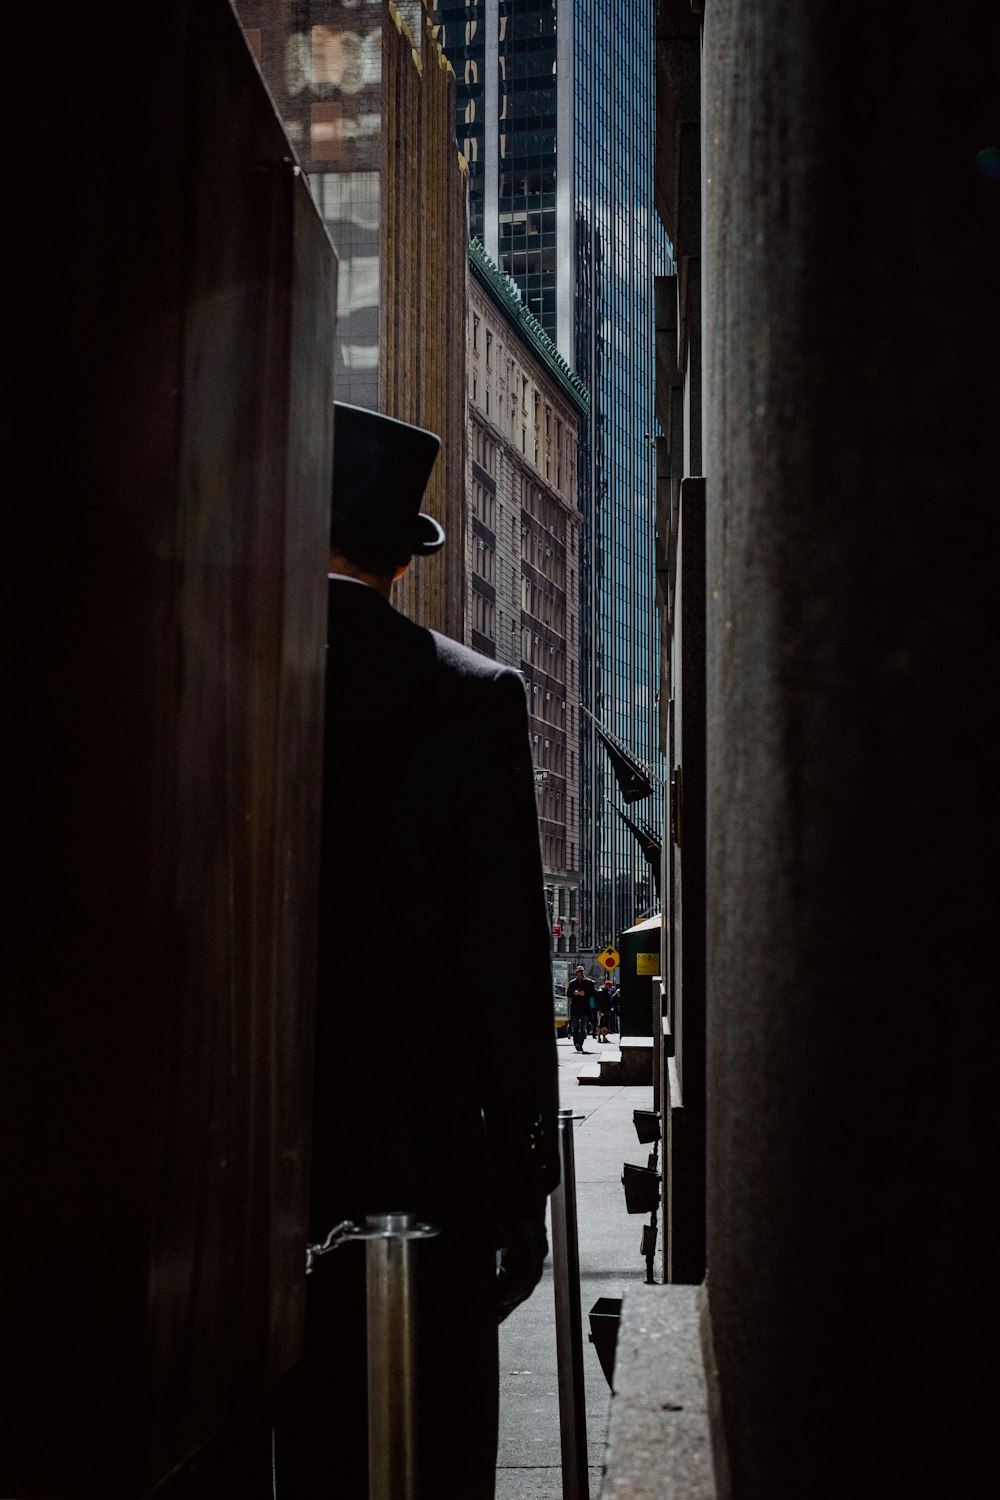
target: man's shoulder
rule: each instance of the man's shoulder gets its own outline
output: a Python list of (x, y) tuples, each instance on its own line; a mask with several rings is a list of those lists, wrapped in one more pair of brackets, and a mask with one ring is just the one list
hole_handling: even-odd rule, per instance
[(351, 630), (347, 651), (352, 660), (381, 655), (401, 656), (409, 662), (437, 663), (446, 671), (473, 678), (491, 679), (501, 675), (521, 676), (517, 672), (441, 633), (412, 620), (376, 590), (347, 579), (331, 579), (328, 598), (330, 616), (336, 627), (341, 627), (341, 639), (346, 639), (344, 628)]
[(367, 693), (369, 684), (378, 683), (380, 692), (389, 692), (403, 709), (419, 702), (429, 711), (462, 701), (472, 710), (478, 701), (487, 712), (526, 697), (524, 679), (517, 669), (503, 664), (435, 630), (419, 625), (383, 600), (380, 608), (371, 606), (363, 610), (363, 629), (355, 625), (361, 608), (353, 597), (344, 599), (343, 591), (351, 586), (343, 584), (337, 609), (349, 611), (348, 629), (340, 631), (335, 655), (330, 658), (332, 668)]
[(437, 660), (443, 670), (474, 681), (493, 681), (499, 678), (509, 678), (518, 682), (523, 686), (523, 680), (516, 669), (508, 667), (481, 653), (434, 630), (428, 632), (434, 641)]
[(420, 654), (424, 660), (431, 654), (434, 668), (442, 681), (475, 690), (496, 685), (506, 694), (524, 697), (526, 690), (523, 676), (517, 668), (506, 665), (436, 630), (418, 625), (393, 609), (399, 632), (408, 636), (415, 647), (430, 645), (431, 651), (421, 650)]

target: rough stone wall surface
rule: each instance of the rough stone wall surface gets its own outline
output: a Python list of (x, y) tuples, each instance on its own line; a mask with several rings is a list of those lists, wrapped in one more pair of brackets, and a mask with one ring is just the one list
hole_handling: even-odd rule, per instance
[(994, 1277), (984, 1215), (994, 1048), (986, 1019), (991, 1000), (988, 827), (996, 828), (986, 684), (995, 680), (987, 557), (995, 549), (997, 362), (998, 185), (979, 153), (996, 143), (995, 14), (973, 37), (960, 13), (928, 6), (909, 16), (870, 14), (862, 40), (837, 4), (707, 3), (704, 40), (708, 736), (709, 1271), (714, 1332), (735, 1493), (741, 1500), (981, 1493), (973, 1466), (981, 1455), (990, 1324), (980, 1303)]
[(661, 1287), (630, 1284), (624, 1297), (617, 1340), (605, 1478), (601, 1488), (601, 1500), (663, 1500), (664, 1495), (684, 1500), (718, 1500), (709, 1415), (709, 1399), (699, 1329), (699, 1293), (696, 1287)]

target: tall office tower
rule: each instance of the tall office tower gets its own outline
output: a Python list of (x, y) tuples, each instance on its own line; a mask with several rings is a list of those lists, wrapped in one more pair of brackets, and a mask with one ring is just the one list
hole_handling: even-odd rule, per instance
[(601, 947), (657, 904), (656, 881), (639, 836), (618, 816), (617, 808), (659, 840), (662, 799), (653, 796), (624, 804), (616, 769), (597, 725), (653, 773), (653, 785), (663, 772), (658, 745), (658, 634), (655, 622), (653, 387), (655, 323), (654, 275), (668, 264), (667, 244), (653, 205), (653, 151), (655, 0), (577, 0), (574, 7), (575, 231), (576, 304), (574, 366), (591, 395), (591, 419), (580, 456), (582, 663), (583, 724), (582, 747), (583, 841), (581, 947)]
[(581, 423), (577, 502), (581, 515), (581, 695), (584, 708), (581, 740), (582, 866), (581, 948), (600, 948), (656, 903), (655, 881), (640, 838), (613, 810), (617, 808), (661, 838), (655, 798), (622, 807), (612, 761), (597, 724), (656, 775), (661, 772), (657, 728), (658, 645), (655, 607), (653, 465), (654, 274), (666, 268), (666, 243), (654, 211), (652, 179), (655, 0), (438, 0), (434, 8), (438, 37), (457, 75), (457, 138), (469, 169), (471, 231), (520, 289), (524, 301), (582, 380), (590, 396), (590, 422)]
[(470, 229), (500, 270), (514, 278), (524, 303), (566, 360), (573, 361), (573, 0), (437, 0), (433, 8), (438, 38), (457, 75), (457, 137), (470, 174)]

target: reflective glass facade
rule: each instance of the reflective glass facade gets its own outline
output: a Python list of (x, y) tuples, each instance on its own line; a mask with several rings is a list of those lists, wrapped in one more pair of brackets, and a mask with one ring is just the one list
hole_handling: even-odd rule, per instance
[(438, 39), (455, 72), (457, 80), (457, 141), (469, 165), (469, 197), (470, 235), (485, 243), (484, 212), (484, 171), (486, 159), (485, 104), (486, 69), (485, 45), (486, 31), (485, 0), (474, 0), (471, 4), (458, 0), (458, 3), (435, 3), (434, 8), (434, 23), (438, 29)]
[(498, 182), (498, 265), (518, 283), (527, 306), (554, 340), (556, 325), (556, 177), (558, 161), (556, 91), (556, 9), (551, 0), (500, 0)]
[[(572, 358), (572, 64), (572, 4), (567, 0), (453, 0), (435, 4), (434, 17), (439, 39), (456, 72), (458, 81), (457, 140), (470, 168), (470, 234), (481, 240), (496, 265), (516, 282), (525, 304), (566, 358)], [(566, 183), (562, 201), (559, 197), (559, 182)]]
[[(575, 367), (592, 395), (588, 451), (580, 455), (582, 482), (582, 699), (602, 724), (661, 777), (657, 724), (658, 646), (654, 592), (654, 275), (667, 269), (667, 245), (653, 206), (653, 157), (655, 0), (576, 0), (574, 68), (576, 259)], [(622, 806), (607, 754), (585, 724), (582, 738), (583, 838), (582, 945), (599, 949), (657, 903), (652, 877), (636, 838), (619, 820), (610, 804)], [(661, 832), (662, 799), (652, 798), (628, 810)]]
[[(435, 5), (433, 21), (458, 78), (457, 139), (469, 165), (471, 232), (517, 284), (529, 309), (582, 379), (591, 397), (591, 422), (581, 427), (578, 490), (581, 516), (581, 698), (603, 724), (656, 773), (663, 775), (657, 745), (658, 636), (654, 595), (654, 325), (653, 276), (667, 269), (667, 246), (653, 207), (653, 151), (655, 0), (453, 0)], [(656, 903), (651, 874), (635, 836), (619, 821), (610, 804), (621, 805), (607, 755), (584, 719), (581, 741), (581, 947), (599, 949)], [(661, 831), (662, 801), (653, 798), (629, 810)]]

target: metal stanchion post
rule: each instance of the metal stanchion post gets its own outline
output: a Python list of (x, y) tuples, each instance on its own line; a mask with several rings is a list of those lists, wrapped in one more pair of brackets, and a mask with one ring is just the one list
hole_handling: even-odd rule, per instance
[(359, 1237), (366, 1239), (369, 1500), (415, 1500), (417, 1492), (416, 1417), (416, 1316), (412, 1241), (438, 1232), (425, 1225), (418, 1225), (414, 1213), (393, 1213), (368, 1216)]
[(347, 1221), (332, 1230), (324, 1243), (307, 1248), (307, 1274), (312, 1271), (315, 1259), (351, 1239), (366, 1240), (366, 1279), (369, 1500), (417, 1500), (416, 1347), (416, 1305), (412, 1241), (437, 1235), (437, 1228), (417, 1222), (415, 1213), (399, 1212), (366, 1216), (364, 1228)]
[(563, 1481), (563, 1500), (589, 1500), (585, 1394), (573, 1135), (574, 1116), (572, 1109), (560, 1109), (558, 1115), (558, 1134), (560, 1161), (560, 1183), (551, 1198), (553, 1272), (555, 1299), (561, 1448)]
[(369, 1500), (411, 1500), (416, 1493), (415, 1354), (415, 1331), (413, 1297), (413, 1270), (410, 1241), (394, 1231), (414, 1228), (414, 1214), (386, 1214), (366, 1218), (366, 1262), (369, 1476)]

